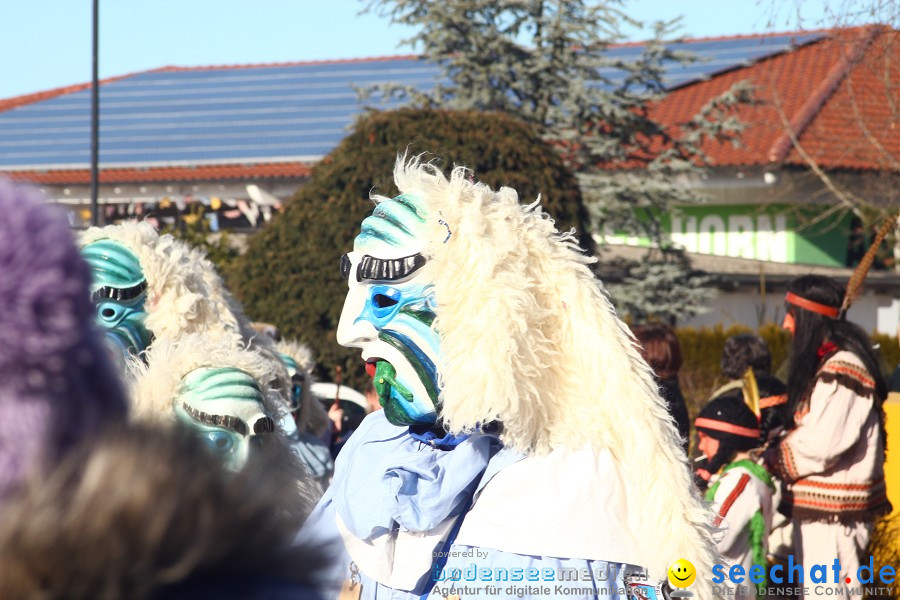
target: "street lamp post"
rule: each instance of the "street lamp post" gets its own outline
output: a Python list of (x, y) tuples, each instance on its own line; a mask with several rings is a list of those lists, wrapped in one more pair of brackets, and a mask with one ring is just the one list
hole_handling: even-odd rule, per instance
[(99, 184), (99, 170), (98, 166), (99, 154), (99, 93), (98, 70), (98, 44), (99, 33), (98, 22), (99, 0), (93, 0), (93, 29), (92, 62), (91, 115), (91, 220), (92, 226), (98, 226), (101, 221), (98, 202)]

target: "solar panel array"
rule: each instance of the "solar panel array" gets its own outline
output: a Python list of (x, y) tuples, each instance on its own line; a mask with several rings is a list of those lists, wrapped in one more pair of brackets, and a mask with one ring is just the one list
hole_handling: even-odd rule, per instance
[[(422, 91), (430, 90), (441, 77), (438, 67), (414, 58), (394, 58), (381, 60), (145, 72), (107, 83), (100, 88), (100, 161), (102, 167), (135, 167), (301, 161), (316, 161), (329, 152), (346, 136), (355, 116), (365, 110), (354, 89), (389, 82), (413, 86)], [(87, 168), (90, 160), (90, 89), (84, 90), (0, 112), (0, 170)], [(671, 89), (822, 38), (820, 33), (686, 42), (671, 45), (671, 49), (689, 51), (698, 58), (693, 64), (668, 64), (664, 83)], [(631, 60), (640, 56), (641, 45), (613, 47), (607, 53), (613, 59)], [(603, 74), (614, 85), (621, 82), (625, 72), (607, 69)], [(378, 103), (378, 108), (389, 108), (394, 105)]]

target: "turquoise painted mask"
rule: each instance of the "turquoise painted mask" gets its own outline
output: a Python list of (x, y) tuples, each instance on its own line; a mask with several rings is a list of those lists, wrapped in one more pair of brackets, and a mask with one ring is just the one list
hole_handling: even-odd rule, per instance
[(259, 436), (275, 433), (275, 423), (265, 410), (263, 393), (255, 379), (245, 372), (235, 368), (214, 368), (202, 367), (189, 372), (184, 378), (174, 400), (174, 410), (178, 419), (195, 430), (213, 453), (221, 457), (228, 468), (234, 471), (240, 470), (246, 463), (252, 442)]
[(279, 353), (281, 359), (286, 368), (291, 379), (291, 403), (290, 407), (291, 413), (296, 413), (300, 410), (303, 391), (303, 387), (305, 384), (305, 375), (294, 358), (284, 353)]
[(118, 363), (123, 366), (129, 355), (139, 356), (151, 343), (152, 335), (143, 324), (147, 315), (145, 308), (147, 283), (137, 257), (123, 244), (109, 239), (101, 239), (89, 244), (82, 249), (82, 254), (92, 269), (91, 295), (96, 308), (96, 323), (103, 329), (107, 346)]
[(435, 304), (431, 285), (418, 274), (425, 261), (421, 253), (427, 241), (427, 215), (419, 200), (402, 195), (377, 205), (372, 215), (363, 221), (361, 231), (354, 241), (353, 251), (342, 258), (342, 275), (348, 279), (349, 289), (338, 328), (337, 339), (340, 344), (361, 349), (363, 358), (388, 421), (396, 425), (430, 424), (436, 422), (439, 402), (438, 372), (440, 363), (440, 339), (433, 327)]

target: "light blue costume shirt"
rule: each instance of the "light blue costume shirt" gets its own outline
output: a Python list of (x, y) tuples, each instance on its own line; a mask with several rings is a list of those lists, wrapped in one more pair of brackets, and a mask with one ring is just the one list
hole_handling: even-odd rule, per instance
[[(402, 531), (427, 532), (468, 510), (473, 495), (499, 471), (524, 457), (503, 447), (496, 434), (477, 433), (447, 446), (420, 441), (405, 427), (393, 426), (379, 410), (366, 418), (337, 457), (333, 482), (298, 536), (299, 542), (338, 547), (333, 570), (322, 577), (323, 596), (336, 597), (342, 580), (350, 580), (352, 559), (345, 546), (348, 536), (365, 543)], [(560, 598), (623, 600), (624, 572), (638, 569), (597, 560), (522, 555), (483, 546), (473, 547), (436, 540), (418, 583), (403, 589), (382, 584), (362, 567), (358, 574), (364, 599), (396, 599), (439, 598), (457, 593), (463, 598)], [(340, 534), (338, 519), (344, 525), (344, 538)]]

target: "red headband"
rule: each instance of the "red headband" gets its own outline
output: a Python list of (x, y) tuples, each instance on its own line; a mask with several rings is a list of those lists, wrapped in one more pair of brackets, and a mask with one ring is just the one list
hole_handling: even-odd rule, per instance
[(830, 306), (806, 299), (788, 291), (785, 297), (785, 301), (799, 307), (834, 319), (838, 318), (840, 314), (840, 308)]
[(707, 418), (697, 418), (695, 421), (695, 427), (700, 428), (704, 428), (736, 435), (755, 439), (759, 437), (760, 433), (759, 429), (753, 429), (739, 426), (728, 423)]
[(786, 404), (788, 399), (787, 394), (783, 394), (781, 395), (771, 396), (760, 399), (759, 404), (760, 409), (770, 408), (778, 405)]

